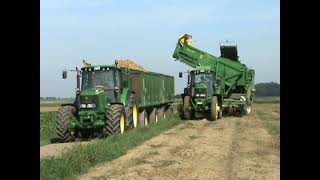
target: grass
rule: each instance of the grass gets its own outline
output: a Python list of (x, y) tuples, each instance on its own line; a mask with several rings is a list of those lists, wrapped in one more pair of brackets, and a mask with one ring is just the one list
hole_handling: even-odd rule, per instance
[(56, 133), (55, 130), (55, 122), (56, 112), (42, 112), (44, 113), (40, 113), (40, 146), (48, 144), (50, 144), (51, 139), (55, 138)]
[(74, 148), (57, 157), (52, 157), (49, 159), (42, 159), (40, 162), (40, 175), (41, 179), (45, 180), (50, 179), (76, 179), (76, 176), (86, 172), (89, 168), (94, 166), (101, 162), (110, 161), (119, 157), (125, 154), (129, 150), (141, 144), (145, 141), (153, 137), (158, 135), (162, 132), (169, 129), (178, 124), (182, 122), (178, 115), (174, 115), (165, 120), (160, 121), (155, 124), (151, 124), (147, 127), (143, 127), (131, 130), (124, 134), (117, 135), (113, 135), (107, 138), (99, 140), (90, 144), (84, 146), (82, 145), (78, 145)]

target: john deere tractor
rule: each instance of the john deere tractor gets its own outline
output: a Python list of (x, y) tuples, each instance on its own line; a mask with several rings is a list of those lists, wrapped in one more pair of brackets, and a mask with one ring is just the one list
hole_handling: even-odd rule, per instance
[[(75, 102), (70, 104), (63, 104), (58, 113), (56, 120), (57, 136), (60, 142), (65, 142), (72, 141), (78, 138), (83, 138), (104, 137), (113, 134), (123, 133), (126, 130), (132, 128), (137, 127), (138, 109), (135, 93), (128, 86), (128, 79), (129, 69), (115, 66), (108, 66), (104, 65), (92, 66), (91, 65), (74, 70), (77, 74), (77, 85)], [(62, 75), (65, 80), (67, 77), (67, 70), (64, 70)]]
[[(208, 120), (215, 120), (221, 118), (223, 113), (230, 114), (234, 112), (241, 115), (248, 114), (251, 112), (251, 106), (254, 96), (255, 88), (254, 83), (255, 75), (255, 71), (249, 68), (239, 60), (237, 49), (237, 45), (231, 42), (226, 42), (220, 43), (221, 57), (214, 56), (192, 46), (192, 36), (187, 34), (186, 34), (179, 39), (174, 52), (173, 58), (193, 68), (188, 74), (188, 83), (182, 95), (183, 101), (183, 109), (185, 119), (191, 119), (194, 117), (209, 116)], [(179, 77), (182, 77), (182, 73), (179, 73)]]

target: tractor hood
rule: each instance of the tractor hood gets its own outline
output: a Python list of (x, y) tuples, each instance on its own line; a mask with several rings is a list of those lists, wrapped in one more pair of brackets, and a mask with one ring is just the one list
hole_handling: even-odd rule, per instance
[(83, 96), (90, 96), (97, 95), (104, 92), (105, 91), (101, 88), (89, 88), (84, 90), (83, 90), (80, 95)]
[(211, 97), (211, 96), (213, 93), (213, 87), (209, 87), (209, 85), (204, 83), (198, 83), (200, 84), (196, 84), (194, 87), (194, 93), (195, 91), (194, 95), (197, 97)]

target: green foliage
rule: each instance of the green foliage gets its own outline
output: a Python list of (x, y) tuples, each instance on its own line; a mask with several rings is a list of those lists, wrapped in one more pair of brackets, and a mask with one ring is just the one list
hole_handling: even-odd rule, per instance
[(280, 96), (280, 84), (279, 84), (275, 82), (270, 82), (268, 83), (259, 83), (255, 85), (256, 91), (256, 96)]
[(44, 113), (40, 113), (40, 146), (42, 145), (49, 144), (51, 139), (54, 138), (55, 138), (55, 124), (56, 112), (42, 112)]
[(163, 120), (159, 121), (155, 124), (148, 125), (150, 126), (133, 129), (124, 134), (114, 135), (97, 141), (84, 146), (80, 144), (71, 150), (66, 152), (60, 156), (47, 159), (42, 159), (40, 162), (40, 175), (41, 179), (45, 180), (50, 179), (75, 179), (77, 175), (84, 173), (91, 167), (99, 163), (106, 161), (110, 161), (119, 157), (125, 154), (129, 150), (141, 144), (145, 141), (178, 124), (182, 122), (177, 115), (168, 118), (168, 120)]

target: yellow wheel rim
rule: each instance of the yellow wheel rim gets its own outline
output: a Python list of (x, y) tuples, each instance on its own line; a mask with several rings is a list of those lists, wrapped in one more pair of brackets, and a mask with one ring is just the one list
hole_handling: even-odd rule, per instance
[(120, 121), (120, 132), (123, 133), (124, 133), (125, 125), (125, 119), (123, 114), (121, 114)]
[(218, 117), (218, 113), (220, 112), (220, 106), (219, 108), (218, 104), (216, 104), (216, 115), (215, 115), (217, 120)]
[(137, 126), (138, 116), (138, 110), (136, 105), (134, 105), (133, 108), (133, 120), (134, 128), (138, 127)]

